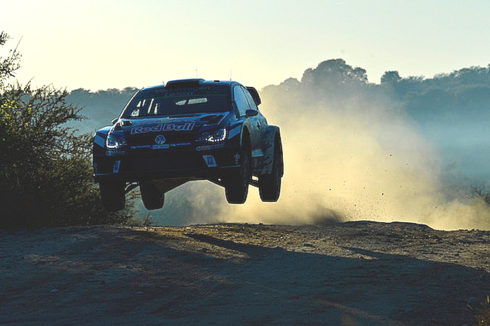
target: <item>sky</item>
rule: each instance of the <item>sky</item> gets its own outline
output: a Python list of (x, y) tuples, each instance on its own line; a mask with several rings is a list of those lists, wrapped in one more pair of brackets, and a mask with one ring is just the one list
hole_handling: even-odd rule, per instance
[[(323, 60), (343, 57), (350, 65), (366, 69), (370, 82), (378, 82), (385, 71), (398, 70), (401, 76), (431, 76), (470, 66), (487, 66), (490, 62), (490, 0), (417, 0), (287, 1), (248, 0), (216, 1), (87, 0), (83, 1), (40, 0), (0, 0), (0, 29), (11, 35), (8, 47), (15, 47), (18, 42), (22, 56), (22, 68), (16, 76), (22, 83), (32, 79), (34, 85), (50, 84), (69, 89), (84, 88), (94, 90), (112, 88), (152, 86), (172, 79), (199, 77), (209, 79), (231, 79), (260, 88), (270, 84), (277, 84), (290, 77), (300, 78), (305, 69), (315, 67)], [(0, 53), (5, 56), (6, 47)]]

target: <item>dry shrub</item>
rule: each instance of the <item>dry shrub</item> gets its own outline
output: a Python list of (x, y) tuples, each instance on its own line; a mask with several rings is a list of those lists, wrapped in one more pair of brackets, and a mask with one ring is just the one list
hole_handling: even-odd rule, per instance
[(477, 310), (477, 314), (475, 315), (476, 323), (473, 325), (480, 326), (490, 326), (490, 296), (487, 296), (485, 301), (481, 304), (480, 308)]

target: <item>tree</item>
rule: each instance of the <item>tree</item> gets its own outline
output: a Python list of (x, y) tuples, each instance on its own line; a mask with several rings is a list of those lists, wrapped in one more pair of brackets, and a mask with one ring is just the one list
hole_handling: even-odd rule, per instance
[(400, 81), (401, 79), (400, 75), (399, 75), (398, 71), (386, 71), (381, 78), (381, 84), (394, 84)]

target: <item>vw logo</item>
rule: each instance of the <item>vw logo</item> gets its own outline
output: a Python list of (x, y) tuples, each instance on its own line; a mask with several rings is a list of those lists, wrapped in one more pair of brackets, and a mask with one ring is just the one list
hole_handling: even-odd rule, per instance
[(166, 137), (165, 139), (164, 135), (158, 135), (157, 137), (156, 135), (155, 142), (156, 144), (161, 145), (165, 143), (166, 141)]

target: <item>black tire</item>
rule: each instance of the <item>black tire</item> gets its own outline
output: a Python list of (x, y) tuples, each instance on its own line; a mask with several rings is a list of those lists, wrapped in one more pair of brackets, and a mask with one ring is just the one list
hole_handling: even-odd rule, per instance
[(251, 155), (249, 149), (243, 148), (240, 153), (240, 168), (239, 172), (235, 175), (225, 180), (225, 193), (228, 203), (233, 204), (241, 204), (245, 203), (248, 195), (248, 191), (249, 185), (251, 178)]
[(162, 208), (164, 204), (165, 194), (157, 188), (153, 183), (140, 183), (140, 187), (141, 197), (145, 208), (149, 210), (153, 210)]
[(281, 187), (282, 169), (283, 160), (282, 159), (282, 153), (280, 149), (280, 145), (275, 147), (274, 154), (272, 165), (272, 173), (259, 176), (259, 191), (260, 197), (263, 202), (275, 202), (279, 199)]
[(125, 208), (125, 182), (121, 181), (115, 181), (103, 181), (99, 183), (99, 187), (103, 206), (110, 212), (117, 211)]

